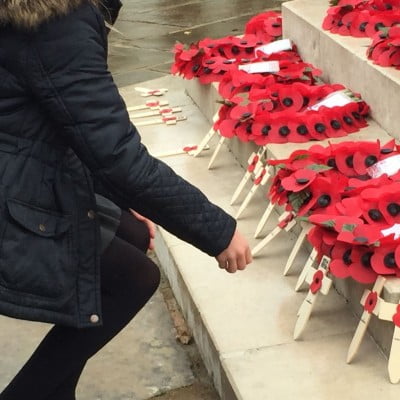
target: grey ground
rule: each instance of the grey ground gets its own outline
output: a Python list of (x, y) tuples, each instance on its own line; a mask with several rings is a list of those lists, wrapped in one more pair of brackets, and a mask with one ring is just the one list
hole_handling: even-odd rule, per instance
[[(165, 279), (158, 292), (128, 327), (89, 362), (78, 387), (78, 400), (143, 400), (153, 398), (160, 400), (215, 400), (219, 398), (208, 377), (194, 343), (183, 345), (176, 340), (176, 331), (165, 302), (173, 304), (171, 291)], [(172, 60), (171, 46), (178, 40), (187, 43), (207, 37), (217, 37), (240, 34), (246, 21), (252, 16), (263, 10), (280, 7), (280, 1), (270, 0), (124, 0), (124, 6), (116, 27), (123, 35), (114, 32), (110, 34), (109, 56), (109, 66), (119, 87), (157, 78), (169, 73)], [(49, 325), (13, 320), (0, 316), (0, 392), (23, 364), (49, 329)]]

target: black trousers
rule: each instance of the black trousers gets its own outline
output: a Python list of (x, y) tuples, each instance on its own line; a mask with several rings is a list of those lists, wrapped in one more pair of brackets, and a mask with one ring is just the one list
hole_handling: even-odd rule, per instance
[(120, 226), (114, 239), (101, 257), (101, 292), (104, 326), (94, 328), (76, 329), (68, 327), (54, 326), (40, 344), (31, 357), (17, 375), (0, 395), (0, 400), (75, 400), (75, 391), (80, 376), (88, 359), (96, 353), (125, 327), (146, 303), (154, 293), (159, 285), (160, 275), (158, 268), (145, 254), (149, 243), (149, 235), (148, 230), (144, 223), (137, 220), (128, 213), (123, 212)]

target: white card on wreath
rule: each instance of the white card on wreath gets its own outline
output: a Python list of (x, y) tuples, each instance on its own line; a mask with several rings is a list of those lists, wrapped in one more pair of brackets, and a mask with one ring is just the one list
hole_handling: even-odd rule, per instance
[(255, 48), (255, 54), (256, 56), (269, 55), (283, 51), (290, 50), (292, 50), (293, 45), (290, 39), (282, 39)]
[(318, 111), (319, 108), (323, 106), (329, 108), (331, 108), (339, 106), (344, 106), (350, 103), (354, 102), (354, 100), (349, 97), (342, 89), (341, 91), (337, 91), (330, 94), (324, 98), (324, 99), (312, 106), (308, 107), (309, 110)]
[(395, 175), (400, 169), (400, 155), (394, 155), (376, 163), (367, 169), (368, 175), (373, 178), (377, 178), (384, 174), (386, 174), (389, 176)]
[(256, 73), (275, 73), (280, 71), (280, 68), (279, 61), (264, 61), (266, 62), (261, 62), (253, 63), (249, 64), (239, 65), (238, 69), (246, 72), (251, 74)]

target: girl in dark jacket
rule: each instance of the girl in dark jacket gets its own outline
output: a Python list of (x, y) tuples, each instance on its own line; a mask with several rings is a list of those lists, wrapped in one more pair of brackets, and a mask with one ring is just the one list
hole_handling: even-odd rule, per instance
[[(97, 0), (0, 0), (0, 313), (12, 317), (55, 324), (27, 363), (0, 396), (0, 400), (73, 400), (77, 382), (87, 360), (118, 333), (146, 303), (159, 284), (158, 268), (144, 255), (149, 243), (149, 232), (141, 221), (128, 217), (127, 211), (131, 208), (217, 259), (220, 266), (230, 272), (245, 268), (252, 259), (246, 241), (237, 231), (235, 221), (222, 210), (208, 201), (201, 192), (178, 176), (165, 164), (151, 157), (141, 143), (139, 133), (131, 123), (124, 103), (107, 69), (107, 33), (103, 16), (97, 5)], [(103, 207), (96, 203), (95, 191), (124, 209), (115, 237), (105, 240)]]

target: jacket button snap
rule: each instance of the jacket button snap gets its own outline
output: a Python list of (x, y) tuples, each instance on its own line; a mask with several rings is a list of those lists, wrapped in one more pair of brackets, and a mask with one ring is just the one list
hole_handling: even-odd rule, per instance
[(46, 228), (44, 224), (39, 224), (39, 230), (42, 232), (46, 232)]
[(96, 314), (94, 314), (90, 316), (90, 322), (93, 323), (98, 323), (99, 321), (99, 316)]
[(93, 220), (94, 218), (95, 220), (96, 215), (94, 211), (93, 210), (89, 210), (87, 214), (88, 218)]

